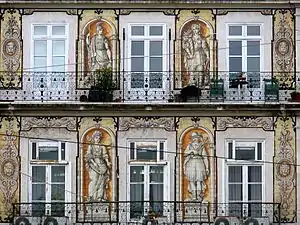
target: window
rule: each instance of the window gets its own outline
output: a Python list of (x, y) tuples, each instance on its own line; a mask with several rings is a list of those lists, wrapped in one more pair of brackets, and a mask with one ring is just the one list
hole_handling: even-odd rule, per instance
[[(64, 88), (63, 83), (58, 81), (65, 81), (64, 73), (66, 69), (67, 61), (67, 25), (54, 24), (56, 25), (33, 25), (32, 30), (33, 28), (32, 37), (33, 43), (32, 66), (33, 70), (36, 72), (33, 80), (34, 82), (34, 87), (43, 88), (49, 87), (53, 88), (57, 88), (59, 87)], [(45, 76), (44, 72), (51, 72), (51, 78)]]
[[(165, 141), (137, 141), (135, 142), (130, 142), (130, 159), (129, 168), (130, 194), (129, 194), (131, 203), (130, 212), (130, 217), (133, 218), (144, 216), (144, 213), (150, 213), (145, 211), (152, 210), (157, 215), (163, 215), (163, 201), (166, 201), (167, 197), (167, 190), (166, 186), (167, 182), (167, 167), (164, 157)], [(150, 210), (145, 210), (145, 208)]]
[(130, 87), (134, 89), (162, 89), (164, 86), (164, 82), (163, 73), (166, 69), (166, 30), (164, 25), (156, 25), (131, 25), (129, 30), (130, 34), (129, 55), (130, 68), (131, 74)]
[(30, 165), (31, 169), (31, 192), (32, 212), (35, 215), (45, 215), (59, 216), (64, 215), (64, 204), (61, 203), (65, 201), (66, 174), (66, 170), (67, 164), (65, 160), (65, 151), (66, 143), (62, 142), (31, 142), (31, 161)]
[(263, 159), (262, 155), (263, 153), (264, 141), (243, 141), (229, 140), (227, 143), (227, 150), (228, 156), (227, 165), (227, 174), (228, 172), (227, 181), (227, 200), (229, 204), (229, 214), (232, 216), (244, 216), (245, 209), (249, 215), (247, 216), (260, 217), (262, 213), (261, 204), (258, 203), (263, 201), (263, 169), (264, 169), (262, 161)]
[(262, 41), (261, 32), (261, 25), (228, 25), (228, 35), (229, 57), (229, 66), (230, 80), (237, 79), (238, 74), (242, 72), (246, 72), (247, 80), (249, 83), (249, 87), (254, 88), (260, 88), (261, 55), (261, 39)]
[(130, 160), (143, 160), (156, 161), (163, 160), (164, 158), (164, 148), (165, 142), (163, 141), (144, 141), (142, 142), (131, 142), (130, 145)]

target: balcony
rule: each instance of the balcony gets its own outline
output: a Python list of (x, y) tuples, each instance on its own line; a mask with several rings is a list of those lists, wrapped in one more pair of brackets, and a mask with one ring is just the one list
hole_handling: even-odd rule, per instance
[(153, 224), (180, 224), (184, 223), (188, 224), (197, 223), (197, 224), (214, 222), (217, 218), (226, 218), (229, 220), (244, 221), (250, 218), (262, 221), (266, 221), (266, 223), (258, 223), (263, 224), (277, 223), (281, 221), (280, 214), (280, 204), (274, 203), (240, 203), (224, 204), (220, 203), (216, 204), (211, 203), (189, 202), (145, 202), (100, 202), (84, 203), (80, 202), (74, 203), (57, 202), (53, 203), (18, 203), (13, 205), (13, 218), (15, 225), (17, 220), (28, 220), (32, 225), (37, 224), (45, 224), (46, 219), (50, 220), (54, 219), (58, 221), (58, 224), (92, 223), (114, 223), (139, 224), (143, 225), (150, 221)]
[[(220, 72), (217, 74), (211, 74), (205, 83), (199, 80), (194, 80), (191, 85), (181, 79), (183, 72), (121, 72), (113, 75), (114, 80), (116, 87), (113, 92), (113, 98), (107, 102), (131, 102), (135, 103), (140, 102), (144, 103), (149, 102), (198, 102), (202, 103), (209, 102), (223, 102), (227, 103), (238, 102), (270, 102), (287, 101), (292, 90), (281, 90), (286, 88), (279, 85), (276, 79), (278, 74), (270, 73), (256, 73), (256, 75), (246, 73), (241, 77), (231, 75), (227, 72)], [(90, 88), (93, 84), (93, 74), (85, 72), (80, 73), (76, 72), (24, 72), (22, 75), (22, 85), (17, 89), (9, 88), (0, 90), (0, 101), (24, 101), (47, 102), (51, 101), (68, 102), (90, 101), (89, 96)], [(7, 76), (4, 71), (1, 76)], [(94, 103), (98, 100), (92, 100)], [(185, 90), (190, 88), (193, 90)]]

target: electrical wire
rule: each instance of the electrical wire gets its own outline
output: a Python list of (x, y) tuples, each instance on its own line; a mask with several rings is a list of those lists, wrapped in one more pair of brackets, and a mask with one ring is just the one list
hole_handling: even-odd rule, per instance
[[(23, 68), (23, 70), (25, 70), (28, 72), (30, 72), (30, 70), (41, 69), (45, 68), (49, 68), (65, 66), (74, 66), (83, 65), (84, 63), (85, 62), (80, 63), (76, 62), (78, 63), (74, 63), (60, 64), (48, 66), (38, 67), (33, 67)], [(135, 57), (120, 57), (116, 59), (111, 59), (113, 63), (115, 62), (127, 60), (134, 58)], [(177, 53), (175, 52), (173, 53), (167, 53), (159, 55), (160, 56), (171, 56), (180, 55), (183, 53), (179, 52)], [(230, 48), (228, 47), (220, 47), (215, 50), (217, 50), (217, 54), (220, 50), (227, 50)], [(257, 44), (252, 44), (254, 45), (249, 44), (251, 45), (245, 45), (241, 46), (241, 48), (245, 48), (249, 46), (257, 46)], [(267, 43), (260, 43), (259, 46), (272, 45), (272, 43)], [(152, 57), (150, 56), (142, 56), (143, 59)], [(234, 39), (234, 41), (245, 40), (241, 38), (242, 39)], [(253, 41), (257, 39), (249, 39), (249, 41)], [(300, 40), (295, 40), (295, 42), (299, 42)], [(217, 72), (222, 72), (222, 71), (217, 70), (219, 71)], [(225, 71), (223, 72), (228, 72), (229, 71)], [(235, 55), (236, 57), (239, 55)]]

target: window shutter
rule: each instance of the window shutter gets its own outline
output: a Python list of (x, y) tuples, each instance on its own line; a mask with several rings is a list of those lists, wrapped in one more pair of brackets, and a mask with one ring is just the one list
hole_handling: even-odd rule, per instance
[(228, 159), (233, 159), (233, 142), (228, 142)]
[(61, 144), (61, 160), (65, 160), (65, 149), (66, 145), (63, 141)]
[(32, 155), (32, 159), (37, 159), (37, 147), (36, 142), (32, 142), (32, 152), (31, 150)]
[(130, 142), (130, 159), (133, 160), (135, 159), (135, 143), (134, 142)]

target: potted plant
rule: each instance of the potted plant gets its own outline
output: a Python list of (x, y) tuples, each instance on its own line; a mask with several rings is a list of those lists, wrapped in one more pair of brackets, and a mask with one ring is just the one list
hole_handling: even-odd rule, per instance
[(112, 68), (103, 68), (96, 71), (95, 70), (94, 79), (94, 86), (92, 86), (89, 92), (89, 98), (88, 96), (89, 101), (98, 102), (109, 102), (113, 100), (113, 91), (116, 87), (116, 85), (113, 79), (113, 73)]
[(295, 102), (300, 102), (300, 86), (297, 86), (296, 90), (292, 92), (291, 92), (290, 96), (291, 94), (291, 100)]

